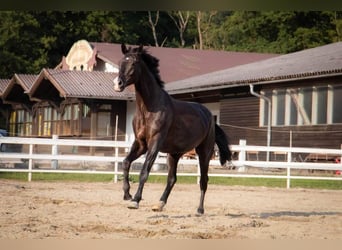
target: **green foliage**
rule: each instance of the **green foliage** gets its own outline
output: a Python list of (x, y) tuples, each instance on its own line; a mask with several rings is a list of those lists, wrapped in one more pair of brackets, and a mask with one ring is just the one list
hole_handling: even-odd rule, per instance
[[(0, 11), (0, 78), (11, 78), (14, 73), (29, 73), (38, 74), (43, 67), (55, 67), (68, 52), (73, 43), (80, 39), (84, 39), (94, 42), (103, 42), (154, 45), (154, 41), (147, 11), (126, 11), (122, 12), (114, 11)], [(202, 35), (202, 45), (204, 49), (280, 53), (288, 53), (342, 40), (342, 11), (311, 11), (301, 12), (293, 11), (289, 12), (279, 11), (191, 11), (189, 20), (183, 35), (185, 43), (184, 47), (199, 48), (198, 17), (200, 13), (200, 28)], [(174, 22), (170, 17), (170, 12), (161, 11), (156, 28), (158, 43), (166, 47), (181, 47), (180, 35)]]
[(220, 47), (226, 50), (248, 51), (257, 52), (288, 53), (318, 46), (340, 40), (336, 31), (337, 25), (341, 19), (338, 15), (334, 18), (335, 12), (321, 12), (317, 11), (303, 12), (281, 12), (279, 11), (265, 12), (238, 11), (226, 17), (223, 23), (214, 27), (213, 47), (219, 48)]
[(0, 76), (10, 78), (14, 73), (21, 72), (32, 71), (36, 70), (35, 68), (34, 58), (43, 61), (45, 60), (44, 55), (41, 55), (39, 50), (32, 49), (33, 47), (40, 48), (39, 40), (36, 39), (35, 35), (39, 29), (39, 24), (35, 18), (30, 13), (22, 12), (16, 12), (4, 11), (0, 13), (0, 54)]

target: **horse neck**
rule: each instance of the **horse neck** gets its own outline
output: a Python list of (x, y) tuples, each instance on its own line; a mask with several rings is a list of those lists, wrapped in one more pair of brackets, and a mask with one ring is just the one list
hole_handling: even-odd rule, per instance
[(161, 96), (162, 94), (163, 96), (163, 90), (156, 81), (152, 74), (146, 68), (146, 71), (142, 71), (141, 77), (139, 77), (139, 81), (135, 82), (136, 100), (137, 106), (139, 109), (143, 109), (148, 111), (152, 111), (156, 109), (156, 108), (160, 106)]

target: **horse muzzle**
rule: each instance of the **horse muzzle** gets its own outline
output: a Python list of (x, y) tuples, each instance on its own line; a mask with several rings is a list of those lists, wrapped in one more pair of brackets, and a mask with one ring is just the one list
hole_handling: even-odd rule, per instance
[(118, 76), (113, 80), (114, 86), (114, 90), (117, 92), (122, 92), (125, 88), (125, 86), (123, 82), (119, 76)]

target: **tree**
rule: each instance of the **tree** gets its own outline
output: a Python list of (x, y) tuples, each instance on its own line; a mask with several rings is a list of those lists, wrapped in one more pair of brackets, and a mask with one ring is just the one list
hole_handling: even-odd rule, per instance
[(336, 37), (335, 41), (342, 41), (342, 11), (336, 11), (333, 13), (334, 19), (333, 17), (333, 22), (335, 26), (336, 32)]
[(36, 35), (39, 31), (39, 24), (33, 15), (27, 12), (13, 11), (0, 11), (0, 49), (1, 47), (0, 56), (0, 74), (2, 78), (11, 78), (14, 73), (37, 72), (42, 65), (47, 62), (48, 59), (45, 52), (41, 49), (42, 45), (42, 40)]
[(199, 44), (199, 49), (202, 50), (207, 42), (208, 40), (208, 34), (207, 34), (211, 27), (211, 23), (212, 19), (217, 13), (217, 11), (213, 11), (207, 12), (197, 11), (197, 25)]
[[(222, 20), (220, 25), (216, 25), (207, 31), (212, 35), (213, 48), (237, 51), (268, 52), (275, 53), (287, 53), (305, 49), (329, 43), (336, 41), (337, 34), (334, 22), (334, 12), (325, 11), (292, 12), (274, 11), (260, 12), (254, 11), (235, 11), (232, 15), (228, 15)], [(339, 20), (337, 16), (336, 24)]]
[(188, 11), (185, 12), (185, 13), (181, 11), (172, 11), (168, 13), (168, 14), (175, 24), (178, 30), (179, 34), (181, 47), (183, 47), (185, 46), (185, 42), (184, 33), (187, 27), (189, 20), (190, 16), (190, 12)]
[(0, 46), (2, 49), (0, 52), (0, 77), (11, 78), (14, 73), (27, 73), (38, 74), (43, 67), (54, 67), (60, 62), (63, 55), (66, 55), (73, 43), (78, 40), (82, 39), (86, 39), (90, 41), (109, 42), (118, 42), (121, 38), (121, 29), (119, 25), (122, 20), (122, 13), (118, 12), (106, 12), (102, 11), (86, 12), (75, 12), (69, 11), (65, 12), (55, 11), (46, 11), (42, 12), (32, 11), (28, 12), (20, 11), (2, 11), (0, 14)]
[(202, 49), (210, 48), (220, 50), (261, 52), (282, 53), (288, 53), (342, 40), (342, 11), (336, 11), (219, 11), (175, 11), (171, 12), (157, 11), (155, 15), (151, 12), (147, 16), (145, 11), (64, 11), (0, 11), (0, 78), (11, 78), (14, 73), (29, 73), (38, 74), (43, 67), (55, 67), (68, 52), (73, 43), (81, 39), (96, 42), (102, 42), (138, 44), (174, 47), (190, 47)]
[(159, 19), (159, 11), (156, 11), (155, 19), (153, 22), (152, 18), (152, 14), (151, 11), (148, 11), (149, 23), (152, 30), (153, 37), (155, 44), (156, 47), (159, 47), (156, 31), (156, 27), (158, 23)]

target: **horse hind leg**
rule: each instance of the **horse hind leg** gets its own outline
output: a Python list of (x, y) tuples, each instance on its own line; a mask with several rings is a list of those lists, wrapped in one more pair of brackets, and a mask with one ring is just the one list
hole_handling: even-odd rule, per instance
[(199, 206), (197, 210), (197, 213), (201, 215), (204, 214), (204, 201), (206, 190), (207, 192), (208, 180), (209, 180), (208, 175), (209, 164), (213, 151), (214, 142), (209, 145), (204, 146), (202, 145), (196, 148), (196, 153), (198, 154), (200, 167), (200, 175), (201, 173), (200, 182), (200, 191), (201, 189), (200, 201)]
[(158, 204), (154, 205), (152, 208), (153, 211), (162, 211), (163, 207), (167, 204), (167, 200), (172, 189), (177, 180), (177, 165), (180, 158), (182, 154), (168, 154), (167, 158), (168, 172), (167, 184)]

